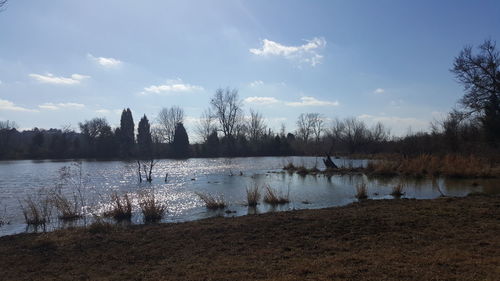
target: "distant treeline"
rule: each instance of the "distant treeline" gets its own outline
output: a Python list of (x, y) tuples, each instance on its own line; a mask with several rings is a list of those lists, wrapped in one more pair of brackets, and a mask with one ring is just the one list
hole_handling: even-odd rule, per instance
[(151, 124), (146, 115), (141, 118), (136, 129), (131, 109), (123, 109), (119, 127), (113, 129), (104, 118), (96, 118), (79, 123), (79, 133), (69, 129), (36, 129), (19, 132), (14, 122), (0, 120), (0, 159), (66, 159), (70, 158), (131, 159), (206, 157), (263, 156), (345, 154), (396, 153), (406, 155), (429, 154), (474, 154), (498, 160), (500, 144), (500, 56), (494, 41), (488, 40), (478, 47), (479, 53), (474, 55), (472, 47), (465, 47), (456, 58), (451, 71), (464, 87), (465, 94), (460, 101), (462, 108), (452, 110), (445, 119), (431, 124), (429, 132), (411, 133), (403, 137), (390, 136), (390, 130), (380, 123), (372, 127), (357, 118), (336, 119), (327, 124), (325, 116), (317, 113), (304, 113), (297, 117), (296, 128), (293, 132), (287, 131), (283, 124), (278, 132), (268, 128), (262, 115), (250, 109), (246, 114), (236, 89), (217, 89), (210, 101), (210, 105), (200, 118), (194, 130), (200, 139), (200, 143), (190, 144), (188, 135), (184, 126), (184, 109), (175, 106), (162, 109)]

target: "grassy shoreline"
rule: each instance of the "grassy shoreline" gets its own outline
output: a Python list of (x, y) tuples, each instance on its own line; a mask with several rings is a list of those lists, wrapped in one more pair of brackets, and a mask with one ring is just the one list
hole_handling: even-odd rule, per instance
[(22, 234), (0, 237), (0, 256), (1, 280), (57, 279), (102, 280), (233, 280), (257, 279), (266, 280), (431, 280), (494, 280), (500, 275), (500, 196), (470, 196), (463, 198), (443, 198), (431, 200), (370, 200), (341, 207), (273, 213), (232, 218), (214, 218), (191, 222), (172, 224), (140, 225), (123, 228), (104, 225), (86, 229), (70, 229), (41, 234)]

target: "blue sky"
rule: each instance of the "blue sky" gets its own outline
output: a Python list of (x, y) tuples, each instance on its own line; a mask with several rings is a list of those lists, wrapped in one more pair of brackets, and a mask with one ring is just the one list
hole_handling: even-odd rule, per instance
[(55, 128), (70, 125), (76, 129), (80, 121), (103, 116), (113, 125), (118, 125), (121, 109), (131, 107), (136, 123), (144, 113), (152, 120), (161, 108), (176, 105), (183, 107), (186, 113), (186, 125), (190, 131), (218, 87), (238, 88), (246, 111), (252, 108), (263, 114), (269, 126), (277, 130), (282, 122), (292, 131), (299, 113), (319, 112), (329, 119), (355, 116), (371, 124), (380, 120), (391, 128), (394, 134), (404, 134), (410, 127), (415, 131), (427, 129), (430, 121), (441, 117), (455, 105), (464, 92), (449, 71), (454, 58), (465, 45), (477, 45), (486, 39), (500, 40), (500, 1), (493, 1), (268, 1), (97, 1), (45, 1), (11, 0), (0, 15), (0, 120), (15, 120), (21, 129), (36, 127)]

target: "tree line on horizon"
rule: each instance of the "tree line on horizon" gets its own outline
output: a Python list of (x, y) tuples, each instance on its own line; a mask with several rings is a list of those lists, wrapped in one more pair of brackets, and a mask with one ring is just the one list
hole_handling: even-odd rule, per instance
[(472, 46), (465, 47), (455, 59), (451, 71), (464, 88), (465, 94), (460, 101), (461, 108), (452, 110), (444, 120), (432, 122), (430, 132), (409, 133), (402, 137), (391, 136), (390, 130), (381, 123), (371, 127), (358, 118), (335, 119), (328, 125), (323, 115), (316, 113), (303, 113), (298, 116), (295, 131), (287, 132), (283, 124), (277, 133), (266, 125), (264, 117), (258, 112), (250, 109), (246, 117), (236, 89), (217, 89), (194, 129), (201, 139), (200, 143), (190, 144), (188, 135), (184, 126), (184, 110), (176, 106), (162, 109), (152, 124), (145, 114), (141, 117), (136, 129), (130, 108), (122, 110), (119, 128), (112, 128), (105, 118), (95, 118), (79, 123), (80, 133), (68, 128), (43, 130), (36, 128), (32, 130), (19, 132), (15, 123), (10, 121), (0, 121), (0, 159), (66, 159), (70, 158), (133, 159), (253, 156), (277, 156), (300, 155), (397, 153), (405, 155), (458, 153), (465, 154), (475, 154), (493, 157), (498, 154), (500, 141), (500, 56), (494, 41), (487, 40), (478, 47), (480, 53), (474, 54)]

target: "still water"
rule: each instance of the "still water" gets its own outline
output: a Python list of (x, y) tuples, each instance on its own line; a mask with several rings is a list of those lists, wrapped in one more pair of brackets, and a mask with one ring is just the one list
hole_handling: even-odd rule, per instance
[[(252, 158), (225, 158), (174, 160), (167, 159), (161, 160), (154, 166), (152, 183), (138, 183), (137, 162), (111, 161), (85, 161), (77, 163), (70, 161), (0, 161), (0, 220), (9, 222), (0, 227), (0, 236), (34, 230), (25, 226), (19, 201), (44, 189), (51, 189), (61, 184), (61, 168), (69, 167), (71, 176), (65, 176), (65, 188), (69, 189), (76, 184), (81, 186), (86, 200), (87, 213), (101, 214), (109, 205), (109, 196), (114, 192), (129, 194), (134, 203), (134, 212), (133, 223), (141, 223), (141, 218), (137, 205), (138, 194), (147, 190), (153, 190), (157, 198), (166, 202), (168, 211), (163, 222), (177, 222), (193, 220), (216, 216), (237, 216), (249, 214), (298, 209), (309, 209), (345, 205), (355, 201), (356, 186), (364, 181), (367, 185), (370, 199), (392, 199), (391, 188), (401, 182), (405, 184), (404, 197), (421, 199), (436, 198), (442, 193), (448, 196), (464, 196), (471, 192), (480, 191), (490, 193), (500, 193), (500, 180), (454, 179), (427, 179), (415, 180), (369, 178), (363, 175), (349, 176), (300, 175), (283, 173), (281, 168), (289, 162), (308, 167), (316, 166), (320, 169), (325, 169), (320, 157), (254, 157)], [(289, 194), (290, 203), (275, 208), (261, 202), (256, 208), (249, 208), (243, 205), (246, 199), (246, 188), (256, 184), (260, 186), (268, 185), (282, 193)], [(195, 192), (223, 195), (229, 205), (225, 210), (215, 211), (207, 210)], [(338, 166), (366, 166), (367, 160), (333, 159)], [(53, 218), (48, 230), (68, 226)], [(80, 220), (72, 224), (85, 224), (88, 220)]]

